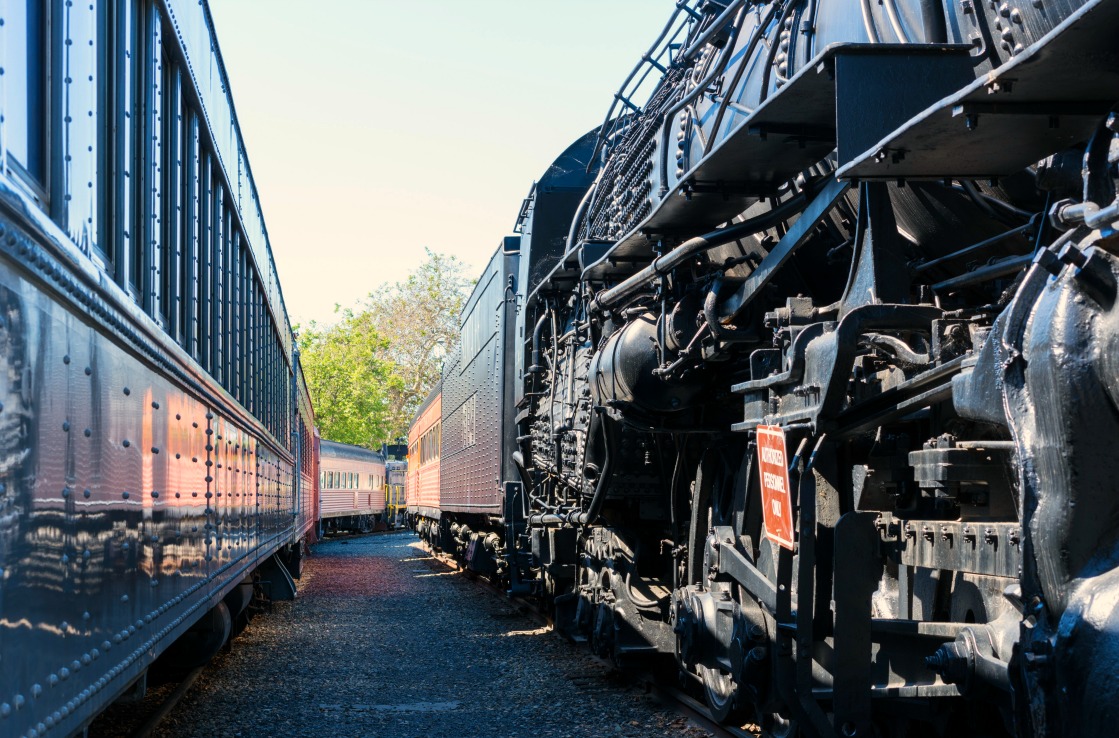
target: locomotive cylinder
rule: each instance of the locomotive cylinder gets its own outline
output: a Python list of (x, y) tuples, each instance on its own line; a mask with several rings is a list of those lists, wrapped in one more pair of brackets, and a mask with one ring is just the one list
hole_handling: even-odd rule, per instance
[(663, 349), (659, 346), (657, 336), (657, 318), (651, 313), (644, 313), (610, 336), (595, 355), (590, 366), (592, 399), (597, 406), (616, 407), (620, 405), (631, 406), (648, 413), (658, 414), (673, 412), (688, 408), (698, 393), (699, 387), (693, 383), (668, 382), (655, 375)]

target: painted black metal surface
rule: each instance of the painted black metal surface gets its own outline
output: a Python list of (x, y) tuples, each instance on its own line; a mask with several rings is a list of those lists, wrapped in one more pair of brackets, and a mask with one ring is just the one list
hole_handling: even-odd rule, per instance
[[(629, 111), (600, 128), (596, 179), (574, 212), (567, 251), (519, 300), (514, 434), (500, 527), (491, 520), (492, 538), (452, 524), (445, 535), (474, 567), (554, 605), (556, 627), (620, 662), (671, 660), (720, 721), (752, 721), (766, 736), (976, 735), (1045, 738), (1112, 735), (1115, 718), (1117, 521), (1111, 448), (1117, 437), (1112, 322), (1119, 285), (1119, 122), (1114, 39), (1119, 18), (1118, 0), (941, 3), (930, 0), (838, 2), (685, 3), (634, 72), (659, 67), (664, 76), (643, 106), (625, 83), (618, 97)], [(526, 217), (541, 218), (553, 203), (527, 202)], [(534, 259), (530, 240), (521, 242), (521, 261)], [(784, 448), (759, 444), (784, 435)]]

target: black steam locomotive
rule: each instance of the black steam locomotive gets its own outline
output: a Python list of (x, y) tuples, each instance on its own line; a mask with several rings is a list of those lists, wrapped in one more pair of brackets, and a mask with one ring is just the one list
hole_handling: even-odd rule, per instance
[[(571, 147), (535, 186), (518, 219), (519, 239), (506, 239), (464, 316), (464, 336), (442, 380), (442, 504), (419, 521), (434, 543), (461, 555), (469, 565), (552, 602), (558, 626), (621, 662), (671, 658), (722, 721), (757, 723), (770, 736), (977, 735), (1106, 736), (1119, 722), (1119, 469), (1111, 444), (1119, 437), (1118, 197), (1119, 0), (680, 1), (664, 31), (622, 87), (603, 126)], [(646, 102), (635, 98), (660, 74)]]

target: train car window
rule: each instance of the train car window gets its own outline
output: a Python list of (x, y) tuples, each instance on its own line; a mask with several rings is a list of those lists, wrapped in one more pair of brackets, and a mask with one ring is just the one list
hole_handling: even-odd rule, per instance
[(183, 228), (182, 232), (183, 256), (182, 282), (180, 289), (182, 313), (183, 345), (193, 358), (199, 359), (198, 329), (199, 325), (199, 261), (200, 227), (199, 215), (201, 183), (199, 173), (199, 122), (196, 113), (184, 105), (183, 109), (187, 122), (183, 138)]
[(103, 32), (99, 32), (99, 18), (105, 14), (99, 5), (88, 3), (56, 3), (57, 15), (51, 20), (52, 34), (56, 40), (64, 36), (57, 62), (65, 75), (52, 75), (53, 86), (60, 87), (58, 108), (66, 112), (60, 123), (57, 116), (51, 116), (61, 135), (62, 163), (57, 168), (61, 176), (52, 181), (51, 203), (54, 217), (86, 256), (94, 257), (101, 215), (99, 209), (101, 184), (98, 180), (102, 147), (98, 139), (102, 112), (97, 89), (102, 82), (98, 59), (103, 53)]
[(199, 218), (200, 234), (198, 271), (199, 279), (198, 335), (200, 362), (206, 371), (211, 371), (213, 361), (212, 356), (212, 342), (211, 303), (214, 277), (213, 260), (213, 197), (212, 160), (208, 151), (202, 151), (200, 159), (201, 181), (199, 207)]
[(121, 130), (118, 155), (123, 175), (120, 190), (121, 201), (118, 210), (121, 220), (124, 251), (127, 256), (123, 274), (125, 286), (138, 303), (143, 303), (146, 245), (143, 237), (147, 230), (144, 216), (146, 197), (141, 143), (144, 139), (144, 120), (142, 114), (142, 91), (148, 35), (143, 21), (144, 3), (138, 0), (122, 4), (120, 34), (121, 44), (116, 60), (119, 66), (118, 109), (118, 125)]
[(46, 202), (49, 140), (49, 37), (50, 29), (48, 5), (40, 0), (15, 0), (8, 3), (5, 21), (5, 79), (6, 91), (4, 122), (9, 171), (18, 175), (40, 202)]
[(210, 373), (219, 384), (225, 386), (224, 347), (224, 294), (227, 246), (226, 242), (224, 189), (219, 180), (220, 172), (215, 163), (213, 176), (214, 180), (212, 237), (212, 293), (210, 297), (211, 355)]
[(239, 399), (243, 405), (248, 406), (249, 402), (247, 375), (247, 367), (248, 345), (246, 339), (246, 332), (248, 323), (247, 314), (248, 301), (246, 298), (249, 286), (248, 275), (248, 266), (246, 242), (239, 237), (238, 253), (240, 278), (238, 286), (237, 299), (237, 311), (238, 315), (237, 336), (238, 376)]
[[(240, 385), (241, 374), (239, 336), (241, 317), (239, 308), (242, 277), (241, 240), (239, 232), (231, 227), (228, 243), (230, 250), (226, 277), (228, 284), (227, 291), (227, 327), (225, 344), (229, 360), (227, 383), (228, 390), (239, 402), (243, 400)], [(232, 225), (232, 203), (227, 210), (227, 226)]]
[(246, 353), (246, 392), (250, 413), (258, 415), (257, 393), (257, 354), (258, 340), (257, 331), (258, 311), (256, 277), (255, 272), (250, 262), (246, 279), (247, 286), (246, 301), (246, 331), (248, 351)]
[(167, 333), (175, 340), (181, 342), (180, 275), (182, 261), (183, 191), (182, 187), (183, 129), (181, 73), (164, 51), (162, 65), (163, 76), (162, 135), (162, 212), (162, 252), (160, 298), (161, 313)]
[(162, 306), (161, 276), (163, 243), (163, 201), (164, 179), (160, 170), (166, 166), (166, 141), (163, 134), (165, 95), (163, 64), (163, 30), (162, 19), (158, 6), (149, 6), (143, 41), (138, 39), (137, 47), (143, 50), (144, 67), (137, 79), (142, 95), (141, 109), (146, 113), (137, 124), (137, 134), (142, 145), (138, 157), (143, 166), (143, 178), (139, 185), (139, 217), (142, 224), (142, 256), (137, 263), (140, 270), (135, 280), (143, 295), (142, 306), (148, 314), (164, 327)]

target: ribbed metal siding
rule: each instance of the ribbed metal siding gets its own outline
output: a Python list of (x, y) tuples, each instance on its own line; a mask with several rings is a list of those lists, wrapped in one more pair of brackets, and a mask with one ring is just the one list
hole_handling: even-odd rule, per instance
[(500, 248), (489, 262), (463, 312), (462, 338), (445, 365), (443, 377), (443, 436), (441, 466), (441, 506), (444, 511), (467, 513), (500, 513), (502, 509), (502, 476), (504, 448), (503, 405), (504, 379), (508, 364), (504, 361), (506, 324), (513, 307), (505, 302), (507, 278), (516, 271), (516, 257), (505, 255)]

